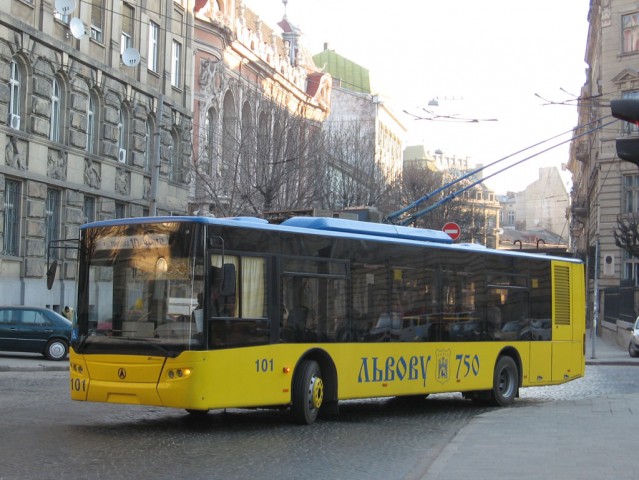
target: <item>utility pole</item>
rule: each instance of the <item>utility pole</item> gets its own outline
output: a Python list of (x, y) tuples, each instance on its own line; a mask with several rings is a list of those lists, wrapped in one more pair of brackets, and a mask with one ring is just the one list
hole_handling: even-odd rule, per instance
[(595, 248), (594, 282), (594, 286), (593, 293), (594, 297), (593, 302), (593, 311), (594, 309), (593, 322), (591, 336), (592, 342), (591, 357), (592, 359), (596, 358), (595, 351), (595, 342), (598, 323), (599, 309), (599, 256), (600, 244), (599, 237), (597, 237)]

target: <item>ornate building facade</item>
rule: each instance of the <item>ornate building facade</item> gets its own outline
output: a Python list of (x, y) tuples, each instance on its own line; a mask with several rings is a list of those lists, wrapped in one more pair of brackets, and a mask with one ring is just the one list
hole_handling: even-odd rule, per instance
[[(65, 2), (65, 12), (56, 11), (53, 0), (9, 0), (0, 13), (0, 143), (5, 146), (4, 162), (0, 162), (0, 303), (43, 305), (54, 309), (73, 304), (76, 249), (47, 247), (74, 245), (61, 240), (78, 238), (78, 227), (85, 222), (129, 216), (186, 213), (191, 155), (192, 56), (193, 0), (169, 1), (153, 0)], [(46, 265), (54, 257), (61, 265), (53, 289), (46, 289)]]
[(267, 210), (306, 206), (313, 194), (312, 176), (304, 175), (304, 169), (312, 163), (312, 139), (330, 110), (331, 76), (319, 72), (301, 43), (299, 30), (284, 17), (277, 27), (267, 25), (240, 0), (210, 0), (196, 2), (194, 44), (194, 125), (193, 136), (194, 150), (193, 169), (195, 180), (192, 185), (190, 210), (195, 213), (222, 216), (243, 214), (260, 215)]
[[(581, 90), (578, 107), (578, 126), (574, 129), (575, 137), (572, 143), (568, 167), (573, 176), (571, 219), (571, 233), (573, 250), (588, 261), (589, 280), (588, 285), (589, 310), (591, 318), (598, 306), (599, 323), (605, 333), (620, 335), (635, 317), (637, 301), (632, 299), (632, 292), (621, 305), (620, 289), (629, 288), (636, 291), (639, 284), (639, 259), (631, 257), (615, 244), (613, 233), (620, 218), (630, 218), (639, 214), (639, 176), (636, 166), (617, 158), (615, 139), (623, 135), (637, 133), (636, 128), (610, 118), (610, 99), (639, 97), (639, 4), (630, 0), (591, 0), (588, 18), (589, 28), (585, 56), (587, 65), (586, 81)], [(606, 302), (607, 293), (615, 292), (614, 301)]]

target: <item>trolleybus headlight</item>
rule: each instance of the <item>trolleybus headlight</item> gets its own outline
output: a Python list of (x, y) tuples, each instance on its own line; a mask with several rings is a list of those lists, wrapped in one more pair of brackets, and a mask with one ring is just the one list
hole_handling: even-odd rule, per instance
[(183, 378), (187, 377), (191, 375), (191, 369), (189, 368), (177, 368), (179, 369), (174, 369), (168, 370), (167, 375), (169, 379), (179, 378)]

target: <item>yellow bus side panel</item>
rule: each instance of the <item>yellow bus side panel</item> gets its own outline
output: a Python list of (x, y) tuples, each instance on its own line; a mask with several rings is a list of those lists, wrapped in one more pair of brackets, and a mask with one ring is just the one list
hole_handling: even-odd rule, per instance
[(571, 365), (565, 368), (578, 370), (581, 359), (577, 343), (565, 342), (572, 354), (559, 348), (549, 351), (550, 342), (517, 342), (393, 343), (330, 344), (317, 346), (305, 344), (283, 344), (212, 351), (184, 352), (176, 358), (125, 356), (86, 355), (71, 354), (71, 382), (72, 398), (76, 400), (153, 405), (200, 410), (223, 408), (286, 405), (290, 403), (293, 377), (300, 359), (306, 355), (321, 354), (335, 365), (338, 382), (338, 399), (345, 399), (480, 390), (491, 390), (496, 359), (505, 348), (516, 351), (522, 365), (522, 386), (565, 382), (565, 369), (558, 369), (560, 379), (550, 378), (551, 353), (559, 355)]
[(581, 342), (557, 342), (552, 344), (552, 379), (553, 383), (561, 383), (578, 378), (583, 376), (584, 372), (584, 363), (585, 361), (582, 350), (583, 348)]
[(539, 341), (537, 342), (531, 342), (530, 351), (530, 357), (529, 383), (523, 382), (523, 385), (542, 385), (546, 384), (552, 380), (552, 342)]

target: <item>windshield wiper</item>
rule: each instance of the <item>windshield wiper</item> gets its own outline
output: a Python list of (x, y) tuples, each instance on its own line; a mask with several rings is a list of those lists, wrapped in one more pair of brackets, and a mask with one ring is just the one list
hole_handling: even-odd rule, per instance
[(117, 340), (123, 340), (133, 342), (138, 342), (146, 346), (150, 346), (157, 350), (161, 351), (165, 356), (169, 357), (174, 358), (178, 356), (180, 352), (179, 352), (165, 348), (162, 344), (157, 343), (151, 339), (147, 339), (132, 337), (117, 337)]

